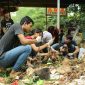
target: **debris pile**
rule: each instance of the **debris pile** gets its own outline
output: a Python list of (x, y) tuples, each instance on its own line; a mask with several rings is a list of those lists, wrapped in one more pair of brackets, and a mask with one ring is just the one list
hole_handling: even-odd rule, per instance
[(34, 84), (39, 85), (85, 85), (85, 58), (81, 59), (83, 60), (74, 59), (70, 60), (66, 58), (65, 57), (63, 61), (62, 61), (58, 59), (55, 64), (47, 64), (41, 65), (40, 63), (40, 66), (35, 68), (29, 67), (23, 75), (22, 78), (18, 79), (16, 79), (13, 81), (9, 83), (8, 82), (7, 80), (9, 80), (8, 78), (10, 77), (4, 78), (1, 77), (0, 80), (0, 85), (12, 85), (12, 83), (13, 83), (17, 80), (18, 85), (28, 85), (26, 84), (31, 85), (36, 85)]

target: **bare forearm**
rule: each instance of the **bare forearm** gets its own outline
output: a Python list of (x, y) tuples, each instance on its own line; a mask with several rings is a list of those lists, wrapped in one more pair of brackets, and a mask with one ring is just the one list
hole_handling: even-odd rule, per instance
[(37, 40), (35, 39), (26, 39), (24, 35), (23, 34), (19, 34), (17, 35), (22, 45), (23, 44), (24, 45), (29, 44), (33, 44), (37, 42)]
[(33, 50), (37, 52), (47, 47), (48, 45), (49, 44), (45, 44), (41, 46), (37, 47), (35, 44), (31, 44)]
[(73, 53), (76, 54), (79, 52), (79, 48), (77, 46), (76, 49)]
[(37, 42), (35, 39), (28, 39), (24, 40), (25, 41), (21, 43), (23, 44), (33, 44)]
[(38, 53), (38, 56), (48, 56), (50, 54), (46, 53)]
[(39, 47), (38, 46), (38, 51), (40, 51), (45, 48), (49, 46), (48, 45), (47, 43), (43, 45)]

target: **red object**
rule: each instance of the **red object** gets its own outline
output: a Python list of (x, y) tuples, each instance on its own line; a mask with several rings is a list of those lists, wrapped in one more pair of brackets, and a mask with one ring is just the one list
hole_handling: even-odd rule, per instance
[(32, 39), (32, 37), (30, 36), (25, 36), (26, 39)]
[(16, 80), (10, 85), (19, 85), (17, 80)]

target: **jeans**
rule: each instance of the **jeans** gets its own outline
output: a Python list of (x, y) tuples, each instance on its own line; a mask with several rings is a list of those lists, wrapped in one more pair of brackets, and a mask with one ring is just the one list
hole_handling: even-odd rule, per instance
[(4, 58), (1, 58), (0, 61), (0, 67), (6, 68), (12, 66), (14, 67), (12, 69), (16, 71), (18, 71), (21, 67), (26, 61), (27, 57), (30, 55), (31, 51), (31, 46), (30, 45), (26, 45), (24, 46), (19, 46), (11, 50), (6, 52), (5, 55), (0, 56)]
[(55, 43), (57, 44), (53, 44), (52, 47), (56, 50), (58, 50), (60, 47), (59, 43)]

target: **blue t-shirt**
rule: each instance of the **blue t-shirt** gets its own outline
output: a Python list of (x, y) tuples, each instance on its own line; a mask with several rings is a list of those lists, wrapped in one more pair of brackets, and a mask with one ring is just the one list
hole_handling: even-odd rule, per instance
[(68, 48), (68, 52), (71, 53), (75, 51), (75, 46), (77, 46), (77, 44), (73, 39), (71, 42), (67, 44), (68, 43), (63, 42), (61, 45), (62, 47), (65, 43), (66, 44)]

